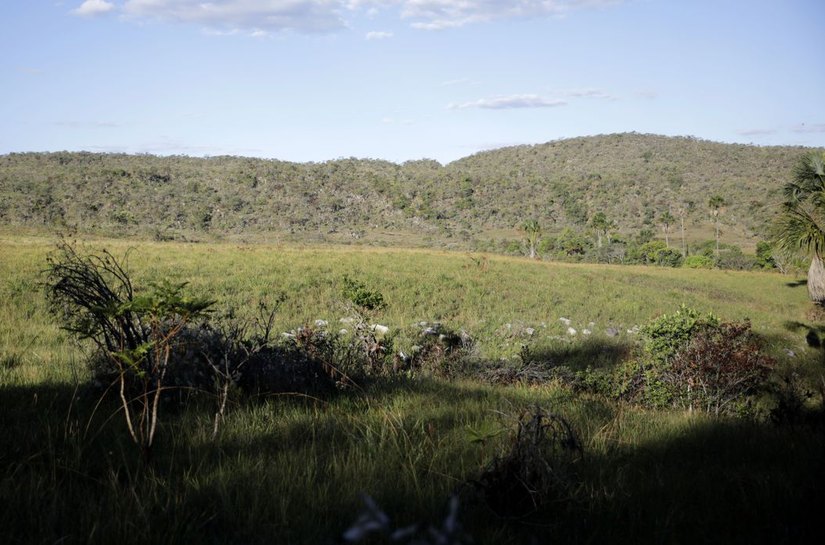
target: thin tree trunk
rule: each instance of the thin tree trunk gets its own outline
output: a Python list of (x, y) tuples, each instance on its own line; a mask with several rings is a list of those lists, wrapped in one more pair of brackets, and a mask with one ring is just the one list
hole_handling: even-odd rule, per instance
[(682, 250), (684, 256), (687, 256), (687, 248), (685, 238), (684, 217), (680, 217), (681, 232)]
[(825, 305), (825, 265), (822, 260), (821, 256), (815, 254), (813, 258), (808, 272), (807, 283), (808, 294), (812, 302), (818, 305)]
[(664, 230), (666, 242), (666, 246), (669, 250), (669, 227), (667, 226), (665, 226)]

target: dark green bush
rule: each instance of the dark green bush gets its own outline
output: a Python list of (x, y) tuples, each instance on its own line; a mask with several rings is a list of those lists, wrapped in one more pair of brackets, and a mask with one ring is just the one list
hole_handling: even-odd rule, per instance
[(368, 310), (382, 310), (386, 305), (383, 295), (378, 291), (368, 289), (364, 283), (345, 275), (342, 279), (343, 284), (342, 293), (344, 297), (358, 307)]

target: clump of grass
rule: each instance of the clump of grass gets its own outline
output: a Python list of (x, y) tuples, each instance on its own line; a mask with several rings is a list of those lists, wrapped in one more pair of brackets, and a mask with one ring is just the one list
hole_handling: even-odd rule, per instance
[(560, 416), (536, 407), (530, 411), (522, 412), (517, 421), (517, 427), (509, 443), (509, 450), (501, 456), (495, 458), (491, 464), (474, 483), (481, 492), (487, 504), (497, 515), (507, 518), (523, 518), (550, 507), (554, 503), (568, 501), (574, 484), (573, 466), (582, 456), (582, 444), (568, 421)]

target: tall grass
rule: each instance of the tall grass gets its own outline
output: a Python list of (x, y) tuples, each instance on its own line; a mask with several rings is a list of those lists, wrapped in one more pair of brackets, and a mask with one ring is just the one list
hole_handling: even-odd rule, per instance
[[(0, 240), (0, 490), (0, 535), (6, 543), (334, 543), (360, 511), (360, 493), (368, 493), (400, 524), (439, 520), (450, 494), (460, 494), (462, 522), (478, 543), (679, 542), (787, 543), (814, 542), (825, 535), (818, 512), (823, 500), (825, 435), (818, 423), (784, 427), (670, 411), (651, 411), (573, 392), (555, 383), (536, 387), (494, 387), (471, 381), (389, 379), (325, 399), (294, 395), (234, 399), (216, 439), (211, 437), (215, 400), (201, 392), (182, 405), (170, 400), (165, 406), (153, 464), (142, 463), (124, 428), (115, 398), (87, 385), (81, 348), (74, 346), (50, 319), (37, 279), (51, 244), (45, 239), (7, 238)], [(389, 306), (374, 319), (406, 333), (398, 343), (412, 342), (415, 322), (438, 320), (470, 332), (477, 340), (479, 359), (514, 357), (525, 342), (560, 360), (611, 359), (603, 354), (634, 340), (627, 330), (683, 303), (731, 319), (751, 318), (757, 331), (771, 338), (776, 352), (792, 347), (802, 360), (808, 352), (801, 334), (785, 327), (787, 321), (807, 322), (805, 293), (780, 275), (546, 264), (514, 259), (416, 251), (258, 246), (164, 244), (97, 241), (117, 254), (132, 248), (129, 259), (138, 285), (163, 276), (190, 283), (192, 291), (212, 297), (241, 314), (254, 311), (256, 300), (287, 294), (276, 324), (283, 330), (321, 318), (334, 322), (347, 313), (339, 302), (342, 276), (347, 274), (382, 292)], [(516, 521), (497, 518), (473, 490), (473, 482), (496, 455), (506, 451), (516, 415), (536, 404), (567, 417), (585, 446), (568, 499), (537, 517)], [(571, 341), (559, 317), (569, 318), (579, 331), (594, 321), (592, 337)], [(604, 337), (607, 326), (621, 330), (618, 339)]]

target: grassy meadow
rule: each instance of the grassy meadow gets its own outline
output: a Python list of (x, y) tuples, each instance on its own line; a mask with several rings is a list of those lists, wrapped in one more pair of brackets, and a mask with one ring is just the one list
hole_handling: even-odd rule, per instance
[[(45, 237), (0, 236), (0, 506), (0, 531), (5, 543), (336, 543), (362, 510), (361, 494), (369, 494), (396, 524), (442, 523), (451, 494), (460, 498), (459, 519), (476, 543), (806, 543), (825, 537), (821, 513), (825, 492), (825, 433), (820, 418), (779, 425), (764, 419), (715, 417), (699, 412), (655, 410), (575, 391), (557, 382), (531, 386), (496, 386), (469, 378), (447, 380), (423, 376), (393, 376), (325, 398), (289, 394), (232, 399), (218, 436), (211, 437), (215, 402), (209, 395), (163, 406), (156, 450), (151, 465), (141, 461), (125, 430), (116, 396), (89, 389), (85, 346), (78, 346), (49, 315), (41, 275), (55, 242)], [(813, 382), (823, 372), (821, 351), (806, 345), (805, 333), (820, 328), (799, 279), (770, 273), (548, 263), (499, 256), (414, 250), (262, 245), (159, 243), (101, 239), (85, 241), (89, 248), (125, 255), (137, 288), (164, 277), (187, 283), (189, 292), (216, 300), (216, 311), (253, 317), (259, 301), (283, 300), (275, 317), (275, 331), (286, 332), (321, 319), (337, 329), (349, 312), (340, 292), (345, 274), (382, 293), (388, 306), (370, 317), (393, 332), (395, 350), (409, 350), (416, 340), (418, 322), (439, 322), (474, 338), (473, 358), (482, 363), (516, 361), (524, 345), (550, 363), (578, 368), (616, 365), (639, 349), (637, 327), (684, 304), (727, 320), (749, 320), (778, 362), (775, 381), (794, 373)], [(577, 432), (583, 447), (555, 501), (537, 516), (514, 520), (496, 516), (474, 490), (479, 476), (507, 447), (518, 416), (536, 404), (565, 417)], [(822, 403), (817, 392), (806, 400), (810, 409)]]

